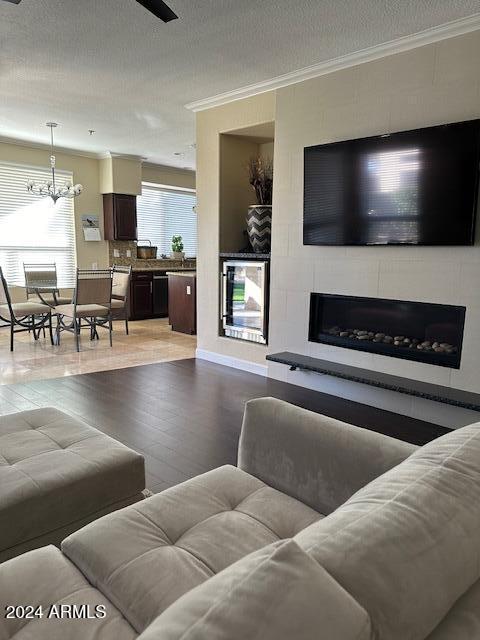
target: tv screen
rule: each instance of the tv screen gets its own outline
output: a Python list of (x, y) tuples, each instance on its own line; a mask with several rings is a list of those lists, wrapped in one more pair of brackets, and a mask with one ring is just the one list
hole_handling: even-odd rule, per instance
[(480, 153), (480, 120), (431, 127), (410, 131), (309, 147), (304, 149), (304, 245), (469, 245), (474, 243), (474, 227), (477, 202)]

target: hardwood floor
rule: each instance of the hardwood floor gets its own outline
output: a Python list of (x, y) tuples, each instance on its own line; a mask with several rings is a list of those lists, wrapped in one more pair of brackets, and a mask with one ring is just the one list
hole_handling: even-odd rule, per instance
[(144, 454), (146, 459), (147, 487), (154, 491), (159, 491), (220, 465), (228, 463), (235, 464), (238, 440), (245, 402), (253, 397), (273, 396), (315, 411), (417, 444), (423, 444), (448, 431), (442, 427), (291, 385), (199, 360), (187, 359), (176, 361), (18, 384), (0, 386), (0, 414), (46, 406), (53, 406), (82, 418), (87, 422)]

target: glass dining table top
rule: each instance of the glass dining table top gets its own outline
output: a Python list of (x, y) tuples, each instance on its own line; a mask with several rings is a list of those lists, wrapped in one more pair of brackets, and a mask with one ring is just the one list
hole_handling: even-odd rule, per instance
[(59, 290), (59, 289), (58, 285), (45, 284), (41, 283), (37, 283), (35, 284), (23, 285), (19, 285), (20, 287), (21, 288), (45, 292), (55, 292)]
[[(34, 283), (20, 285), (20, 287), (24, 289), (29, 293), (35, 293), (38, 297), (42, 303), (53, 308), (58, 305), (59, 287), (56, 285), (49, 283), (36, 282)], [(50, 299), (44, 297), (44, 295), (50, 297)]]

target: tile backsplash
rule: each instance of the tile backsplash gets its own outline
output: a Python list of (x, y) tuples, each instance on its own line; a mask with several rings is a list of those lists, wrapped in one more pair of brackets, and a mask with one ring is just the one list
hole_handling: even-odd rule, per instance
[[(196, 266), (196, 258), (185, 258), (184, 260), (166, 259), (151, 259), (147, 260), (137, 259), (136, 246), (136, 242), (132, 241), (109, 241), (109, 262), (110, 266), (114, 264), (126, 266), (131, 266), (135, 268), (150, 268), (157, 267), (162, 268), (185, 267), (194, 269)], [(120, 253), (119, 257), (114, 256), (115, 249)], [(127, 257), (127, 251), (131, 251), (131, 257)]]

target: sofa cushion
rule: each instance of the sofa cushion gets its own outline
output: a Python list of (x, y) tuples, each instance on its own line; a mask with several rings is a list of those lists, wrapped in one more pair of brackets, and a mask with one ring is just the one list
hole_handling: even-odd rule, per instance
[(301, 547), (309, 552), (370, 614), (373, 626), (379, 637), (391, 640), (423, 640), (439, 623), (456, 600), (480, 577), (480, 423), (450, 433), (418, 450), (400, 465), (381, 476), (359, 491), (334, 513), (300, 533), (296, 538)]
[(232, 466), (224, 466), (169, 489), (146, 500), (100, 519), (67, 538), (62, 544), (63, 551), (87, 577), (98, 588), (120, 609), (136, 630), (140, 632), (171, 604), (183, 594), (249, 553), (273, 542), (290, 537), (319, 518), (319, 514), (301, 503), (271, 488), (252, 476)]
[(45, 408), (0, 417), (0, 529), (0, 550), (9, 548), (83, 518), (127, 497), (139, 495), (145, 486), (143, 457), (81, 421), (53, 408)]
[[(71, 562), (56, 547), (50, 546), (24, 554), (0, 565), (0, 640), (79, 640), (133, 640), (137, 635), (133, 629), (114, 606), (97, 590), (93, 588)], [(23, 618), (19, 615), (7, 620), (5, 606), (31, 606), (36, 612), (40, 606), (44, 617)], [(51, 605), (76, 605), (78, 614), (84, 619), (68, 619), (68, 610), (64, 609), (59, 618), (60, 609)], [(89, 605), (89, 614), (95, 617), (95, 607), (105, 607), (105, 617), (85, 619), (88, 609), (81, 609), (82, 605)], [(102, 613), (97, 608), (97, 615)]]
[(429, 635), (427, 640), (471, 640), (480, 638), (480, 579), (456, 602), (436, 629)]
[(316, 637), (331, 640), (366, 640), (371, 638), (370, 620), (364, 609), (321, 567), (290, 539), (269, 545), (237, 562), (181, 597), (153, 622), (141, 636), (139, 640), (278, 640), (311, 640)]

